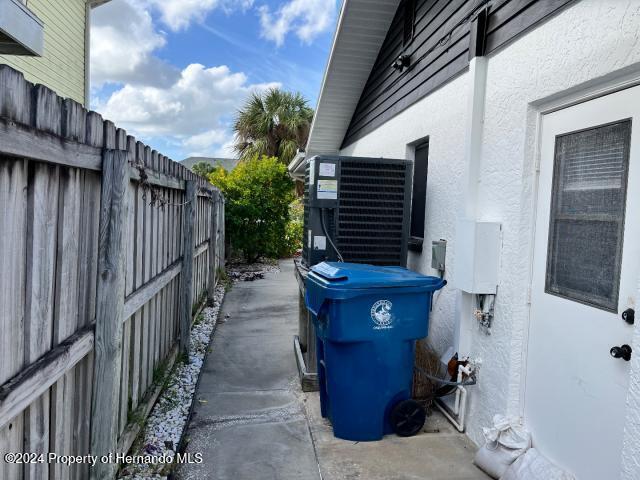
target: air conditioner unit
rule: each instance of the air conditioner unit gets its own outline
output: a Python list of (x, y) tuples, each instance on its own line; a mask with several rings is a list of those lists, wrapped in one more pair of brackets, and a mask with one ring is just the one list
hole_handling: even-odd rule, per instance
[(339, 253), (344, 262), (363, 263), (378, 265), (406, 266), (410, 219), (412, 175), (413, 167), (409, 160), (329, 156), (316, 156), (307, 160), (305, 173), (303, 262), (309, 267), (321, 262), (339, 260)]

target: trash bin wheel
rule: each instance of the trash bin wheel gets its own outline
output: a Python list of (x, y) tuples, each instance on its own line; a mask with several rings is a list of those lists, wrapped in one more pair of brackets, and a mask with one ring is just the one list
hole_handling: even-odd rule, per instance
[(408, 399), (398, 402), (393, 408), (390, 415), (390, 422), (393, 430), (398, 436), (407, 437), (417, 434), (423, 428), (426, 418), (426, 412), (423, 406), (415, 400)]

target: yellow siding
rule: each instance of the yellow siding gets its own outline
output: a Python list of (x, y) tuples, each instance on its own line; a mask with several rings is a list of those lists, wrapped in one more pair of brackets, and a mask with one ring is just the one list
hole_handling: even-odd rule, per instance
[(6, 56), (0, 55), (0, 63), (7, 64), (24, 73), (26, 79), (32, 82), (44, 84), (62, 96), (71, 98), (76, 101), (84, 104), (85, 100), (85, 0), (27, 0), (27, 7), (35, 13), (44, 24), (44, 55), (40, 57), (14, 56)]

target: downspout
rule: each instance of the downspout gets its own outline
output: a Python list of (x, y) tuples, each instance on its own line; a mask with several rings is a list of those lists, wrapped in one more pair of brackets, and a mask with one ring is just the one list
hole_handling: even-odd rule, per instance
[[(465, 170), (463, 180), (463, 199), (458, 215), (459, 219), (477, 220), (478, 214), (477, 210), (479, 185), (482, 164), (481, 160), (483, 132), (488, 61), (484, 54), (484, 44), (480, 50), (473, 53), (470, 46), (470, 52), (473, 56), (470, 60), (469, 69), (468, 100), (466, 129), (464, 151)], [(476, 307), (474, 295), (466, 293), (461, 291), (458, 308), (458, 322), (457, 337), (454, 341), (458, 351), (464, 356), (471, 351), (472, 328), (476, 326), (473, 313)], [(484, 33), (476, 33), (476, 36), (484, 37)], [(485, 19), (488, 10), (484, 10)]]
[[(463, 198), (458, 214), (459, 219), (478, 220), (478, 210), (479, 186), (482, 162), (482, 146), (485, 106), (488, 62), (485, 55), (486, 30), (489, 6), (479, 12), (472, 22), (469, 51), (470, 52), (467, 114), (464, 150)], [(478, 326), (474, 316), (476, 306), (475, 295), (460, 291), (456, 308), (457, 316), (457, 328), (455, 332), (454, 344), (461, 357), (469, 354), (472, 348), (473, 328)], [(454, 406), (452, 410), (440, 400), (435, 400), (435, 405), (460, 432), (464, 432), (467, 406), (467, 389), (460, 385), (456, 390)], [(461, 366), (458, 372), (458, 380), (471, 373)], [(477, 369), (478, 365), (471, 367)]]

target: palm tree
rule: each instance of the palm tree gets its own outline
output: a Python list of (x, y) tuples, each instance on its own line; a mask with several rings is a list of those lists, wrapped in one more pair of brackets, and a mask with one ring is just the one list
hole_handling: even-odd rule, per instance
[(298, 149), (306, 146), (314, 110), (309, 107), (306, 99), (299, 93), (286, 92), (274, 87), (263, 92), (254, 92), (238, 112), (234, 125), (236, 136), (234, 148), (242, 160), (264, 155), (278, 157), (281, 162), (288, 164), (294, 157)]

